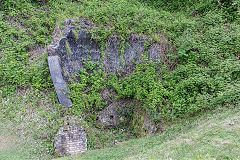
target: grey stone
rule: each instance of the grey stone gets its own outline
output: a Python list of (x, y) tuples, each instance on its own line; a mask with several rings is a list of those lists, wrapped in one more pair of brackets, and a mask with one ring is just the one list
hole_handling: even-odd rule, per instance
[(68, 97), (68, 91), (67, 86), (64, 80), (63, 81), (62, 70), (59, 63), (59, 57), (57, 56), (49, 56), (48, 59), (48, 61), (50, 72), (55, 89), (56, 92), (60, 103), (65, 107), (70, 107), (72, 104), (71, 100)]
[(119, 125), (121, 117), (119, 113), (117, 111), (118, 109), (116, 101), (115, 103), (113, 103), (107, 107), (99, 114), (98, 118), (98, 122), (102, 125), (106, 127), (117, 127), (115, 126)]
[(54, 143), (56, 155), (59, 156), (72, 155), (82, 153), (87, 151), (87, 141), (86, 134), (83, 127), (75, 125), (76, 126), (67, 126), (60, 128), (57, 134), (56, 135)]
[[(140, 137), (145, 136), (154, 136), (157, 130), (157, 129), (154, 123), (149, 117), (146, 113), (145, 111), (139, 110), (140, 104), (136, 104), (132, 101), (128, 100), (117, 100), (119, 101), (115, 101), (108, 106), (104, 108), (104, 110), (99, 113), (98, 118), (98, 124), (105, 127), (109, 128), (110, 127), (117, 127), (121, 124), (126, 124), (128, 123), (130, 128), (133, 128), (134, 133), (138, 136)], [(127, 117), (129, 113), (133, 113), (133, 117), (131, 119)], [(129, 120), (130, 122), (129, 124), (128, 122)]]
[(151, 119), (147, 117), (146, 119), (145, 117), (144, 123), (144, 127), (141, 129), (144, 129), (146, 133), (149, 133), (146, 135), (154, 136), (156, 132), (157, 129), (154, 123)]
[[(127, 76), (131, 74), (135, 69), (135, 64), (132, 62), (140, 63), (142, 60), (142, 55), (148, 51), (148, 59), (154, 62), (159, 63), (159, 59), (165, 64), (170, 62), (166, 55), (170, 50), (172, 46), (171, 44), (168, 44), (166, 39), (163, 35), (159, 34), (160, 40), (161, 38), (161, 43), (151, 43), (152, 39), (146, 36), (141, 36), (134, 34), (130, 35), (127, 41), (124, 43), (118, 35), (114, 35), (104, 42), (107, 44), (102, 54), (100, 46), (98, 41), (92, 39), (92, 37), (95, 37), (99, 35), (91, 35), (90, 30), (93, 30), (93, 24), (83, 19), (82, 18), (76, 26), (77, 20), (67, 20), (65, 23), (65, 29), (61, 30), (58, 26), (56, 28), (52, 43), (48, 47), (48, 52), (49, 56), (54, 55), (58, 55), (60, 59), (60, 64), (64, 73), (64, 79), (68, 84), (71, 78), (75, 76), (84, 66), (83, 60), (88, 61), (90, 56), (92, 62), (98, 62), (103, 65), (101, 69), (108, 73), (114, 73), (116, 74), (120, 72), (123, 76)], [(149, 42), (151, 45), (147, 50), (144, 42)], [(121, 47), (123, 52), (124, 53), (120, 53)], [(102, 57), (104, 54), (104, 58)]]
[(128, 111), (129, 113), (132, 108), (127, 107), (133, 103), (133, 102), (129, 100), (119, 100), (112, 103), (108, 106), (104, 108), (104, 110), (99, 113), (98, 116), (98, 124), (99, 124), (105, 127), (117, 127), (120, 123), (125, 121), (126, 117), (124, 117), (124, 112)]

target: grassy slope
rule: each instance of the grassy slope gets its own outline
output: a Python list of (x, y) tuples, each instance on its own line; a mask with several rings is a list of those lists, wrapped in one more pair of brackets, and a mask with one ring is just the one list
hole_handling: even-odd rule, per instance
[[(240, 159), (240, 154), (239, 150), (240, 146), (240, 107), (231, 108), (211, 111), (200, 116), (185, 120), (182, 120), (172, 125), (164, 132), (159, 134), (155, 137), (147, 137), (140, 139), (131, 140), (126, 142), (120, 143), (114, 147), (104, 149), (89, 151), (85, 154), (72, 157), (59, 158), (58, 160), (68, 160), (72, 159), (76, 160), (81, 159), (171, 159), (230, 159)], [(28, 129), (23, 129), (23, 123), (18, 121), (0, 121), (0, 159), (9, 160), (36, 159), (50, 159), (54, 158), (46, 151), (46, 146), (37, 138), (32, 137), (27, 131), (19, 136), (20, 129), (27, 130), (33, 129), (35, 127), (26, 124)], [(38, 132), (44, 128), (39, 127)]]
[(235, 107), (237, 108), (224, 109), (212, 111), (204, 114), (199, 117), (197, 117), (179, 122), (168, 128), (166, 132), (160, 134), (155, 137), (148, 137), (129, 141), (118, 144), (116, 147), (91, 151), (88, 152), (80, 156), (70, 157), (65, 157), (58, 160), (81, 159), (239, 159), (240, 157), (240, 111), (239, 107)]
[(43, 147), (45, 147), (39, 139), (37, 140), (32, 137), (33, 136), (25, 135), (20, 135), (15, 131), (19, 131), (19, 126), (15, 123), (9, 121), (7, 122), (0, 122), (0, 159), (3, 160), (13, 160), (34, 159), (51, 159), (52, 157), (51, 155), (46, 153), (46, 149)]
[[(56, 121), (59, 116), (60, 112), (57, 108), (60, 105), (52, 103), (46, 95), (39, 93), (35, 93), (31, 90), (27, 91), (25, 89), (24, 93), (18, 91), (15, 96), (11, 95), (5, 98), (0, 96), (0, 155), (0, 160), (12, 160), (35, 159), (49, 159), (53, 158), (53, 154), (52, 156), (49, 149), (51, 144), (53, 143), (49, 143), (51, 138), (52, 134), (58, 125)], [(53, 120), (55, 121), (53, 124)]]

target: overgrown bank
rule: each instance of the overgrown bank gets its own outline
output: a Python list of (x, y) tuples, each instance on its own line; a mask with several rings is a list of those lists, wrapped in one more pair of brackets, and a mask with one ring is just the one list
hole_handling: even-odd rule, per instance
[[(169, 38), (168, 42), (174, 45), (178, 55), (170, 54), (165, 56), (177, 61), (177, 68), (173, 71), (169, 72), (162, 66), (147, 61), (138, 65), (135, 73), (128, 77), (121, 79), (114, 75), (108, 82), (102, 73), (94, 72), (90, 74), (82, 71), (81, 78), (86, 80), (75, 86), (71, 86), (72, 96), (74, 104), (73, 111), (68, 114), (80, 115), (87, 112), (92, 115), (90, 121), (96, 122), (95, 112), (104, 108), (102, 98), (99, 92), (105, 87), (113, 89), (119, 98), (137, 100), (143, 103), (142, 108), (149, 112), (156, 123), (161, 120), (172, 120), (182, 117), (193, 115), (205, 110), (212, 109), (217, 105), (224, 105), (228, 104), (239, 105), (240, 70), (239, 55), (240, 47), (239, 18), (239, 1), (233, 1), (229, 4), (225, 3), (221, 4), (216, 1), (188, 1), (163, 3), (163, 1), (139, 1), (129, 2), (124, 0), (118, 1), (94, 1), (81, 0), (72, 2), (63, 0), (55, 2), (51, 1), (46, 2), (21, 0), (23, 1), (7, 1), (1, 2), (0, 43), (0, 79), (1, 93), (3, 97), (14, 93), (16, 88), (24, 89), (28, 87), (38, 90), (52, 92), (53, 90), (46, 61), (46, 53), (39, 57), (33, 53), (39, 48), (45, 48), (50, 42), (53, 31), (57, 23), (61, 25), (65, 19), (84, 18), (90, 19), (99, 27), (95, 32), (99, 35), (97, 39), (102, 43), (112, 34), (118, 34), (124, 42), (132, 33), (150, 35), (156, 43), (161, 40), (158, 36), (159, 32)], [(79, 95), (83, 96), (86, 100), (80, 107)], [(1, 105), (1, 110), (9, 110)], [(90, 92), (82, 93), (87, 88)], [(6, 112), (5, 117), (10, 117)], [(97, 143), (95, 139), (93, 146)], [(175, 12), (176, 7), (180, 8)], [(186, 6), (181, 5), (185, 2)], [(94, 67), (89, 64), (90, 68)]]
[(240, 159), (239, 148), (239, 139), (240, 141), (239, 132), (239, 108), (233, 108), (228, 105), (228, 109), (224, 108), (218, 109), (214, 111), (204, 113), (203, 115), (185, 120), (178, 121), (176, 124), (172, 124), (166, 131), (154, 137), (148, 137), (136, 139), (121, 143), (113, 147), (109, 148), (90, 151), (82, 155), (71, 156), (71, 157), (60, 158), (57, 160), (80, 160), (97, 159), (101, 160), (110, 159), (117, 159), (122, 160), (129, 159), (133, 160), (138, 159), (192, 159), (196, 160), (203, 159)]

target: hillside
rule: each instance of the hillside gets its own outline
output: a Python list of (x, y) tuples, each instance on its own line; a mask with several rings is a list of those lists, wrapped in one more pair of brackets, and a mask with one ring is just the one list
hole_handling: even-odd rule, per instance
[[(83, 127), (88, 152), (78, 158), (88, 159), (115, 159), (119, 158), (128, 159), (162, 159), (166, 158), (181, 159), (199, 159), (224, 158), (235, 159), (240, 158), (236, 148), (239, 148), (239, 126), (240, 84), (240, 0), (234, 0), (168, 0), (139, 0), (135, 1), (121, 0), (27, 0), (9, 0), (0, 2), (0, 132), (0, 142), (5, 145), (0, 145), (0, 159), (55, 159), (59, 154), (56, 150), (56, 134), (67, 126), (79, 126)], [(54, 78), (50, 72), (48, 59), (54, 55), (61, 69), (58, 73), (63, 79), (69, 94), (63, 94), (72, 102), (64, 107), (60, 101), (53, 84)], [(60, 87), (59, 92), (66, 92)], [(208, 117), (205, 123), (204, 116)], [(225, 126), (228, 122), (232, 123)]]
[[(193, 118), (179, 121), (167, 128), (166, 132), (160, 133), (154, 137), (147, 137), (139, 139), (134, 139), (126, 142), (122, 142), (111, 148), (89, 151), (85, 154), (62, 158), (56, 160), (104, 159), (179, 159), (239, 159), (240, 155), (239, 151), (240, 145), (240, 113), (239, 106), (234, 108), (229, 106), (224, 109), (218, 109)], [(9, 123), (7, 127), (1, 122), (0, 138), (1, 142), (0, 148), (1, 150), (0, 159), (8, 160), (34, 159), (51, 159), (52, 157), (46, 153), (43, 152), (44, 149), (39, 142), (30, 138), (18, 137), (11, 128), (10, 124), (16, 127), (16, 124)]]
[(229, 109), (217, 110), (210, 112), (204, 114), (199, 117), (181, 121), (173, 125), (167, 129), (165, 133), (161, 133), (155, 137), (149, 137), (138, 139), (131, 140), (127, 142), (119, 143), (116, 147), (92, 151), (90, 151), (81, 156), (76, 156), (65, 158), (57, 159), (60, 160), (77, 160), (84, 159), (82, 160), (93, 159), (120, 159), (189, 159), (240, 159), (239, 147), (240, 149), (240, 112), (239, 108), (229, 108)]

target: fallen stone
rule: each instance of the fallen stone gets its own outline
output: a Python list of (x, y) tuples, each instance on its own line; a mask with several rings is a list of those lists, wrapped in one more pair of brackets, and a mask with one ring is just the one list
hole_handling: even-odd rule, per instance
[(59, 63), (59, 57), (57, 56), (49, 56), (48, 59), (48, 63), (50, 71), (50, 72), (55, 89), (56, 92), (60, 103), (61, 103), (63, 107), (70, 107), (72, 105), (72, 101), (68, 98), (68, 91), (67, 86), (64, 80), (63, 81), (62, 70)]

